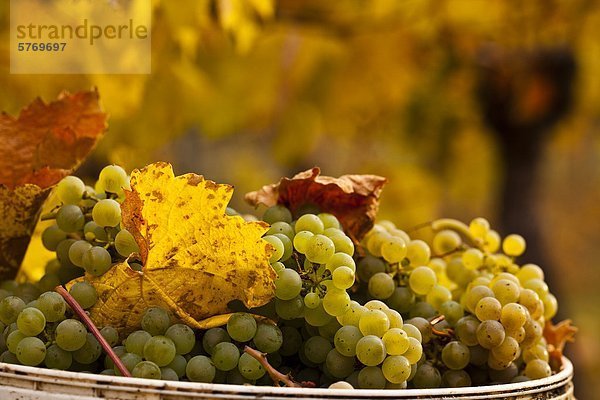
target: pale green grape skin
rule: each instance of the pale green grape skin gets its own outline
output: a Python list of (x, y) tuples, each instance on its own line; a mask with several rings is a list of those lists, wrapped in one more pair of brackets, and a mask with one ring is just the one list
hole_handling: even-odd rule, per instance
[(410, 262), (410, 264), (414, 266), (425, 265), (427, 264), (431, 256), (430, 248), (424, 241), (420, 240), (411, 240), (407, 245), (407, 252), (406, 257)]
[(231, 338), (237, 341), (241, 342), (245, 342), (249, 341), (253, 338), (257, 331), (257, 324), (254, 318), (250, 314), (246, 313), (234, 313), (229, 319), (227, 323), (227, 332)]
[(492, 290), (486, 286), (482, 285), (478, 285), (472, 287), (468, 292), (465, 299), (465, 304), (468, 311), (474, 312), (479, 301), (480, 300), (485, 297), (494, 297), (494, 294)]
[(378, 337), (374, 335), (366, 335), (357, 341), (356, 350), (356, 355), (359, 361), (365, 365), (370, 366), (375, 366), (383, 362), (387, 354), (384, 342)]
[(221, 328), (212, 328), (207, 330), (202, 339), (202, 346), (205, 351), (210, 355), (212, 355), (214, 351), (215, 346), (219, 343), (224, 342), (230, 342), (231, 338), (225, 329)]
[(305, 342), (304, 347), (304, 352), (308, 360), (316, 364), (320, 364), (326, 361), (326, 357), (328, 353), (332, 348), (331, 343), (326, 339), (320, 336), (312, 336)]
[(139, 247), (131, 233), (125, 229), (121, 229), (117, 234), (114, 241), (115, 248), (120, 255), (124, 257), (128, 257), (131, 253), (139, 253)]
[(537, 279), (544, 280), (544, 273), (542, 269), (538, 265), (532, 264), (524, 264), (515, 275), (519, 280), (523, 284), (531, 279)]
[(450, 300), (442, 303), (439, 309), (440, 313), (445, 316), (445, 320), (452, 326), (455, 326), (458, 320), (464, 316), (464, 310), (462, 305), (456, 301)]
[(298, 273), (292, 269), (286, 268), (278, 274), (278, 276), (275, 282), (275, 296), (280, 299), (285, 300), (290, 300), (294, 298), (299, 295), (302, 289), (302, 280)]
[(492, 320), (484, 320), (478, 327), (476, 332), (478, 343), (483, 347), (487, 349), (491, 349), (500, 345), (504, 341), (505, 335), (505, 331), (503, 327), (500, 322)]
[(174, 324), (167, 329), (164, 335), (173, 341), (175, 345), (176, 349), (176, 353), (181, 355), (186, 354), (190, 352), (194, 346), (195, 342), (195, 335), (192, 329), (186, 325), (182, 324)]
[(332, 214), (328, 213), (320, 213), (317, 215), (319, 218), (323, 222), (324, 228), (324, 229), (333, 228), (340, 229), (341, 227), (339, 220)]
[(296, 354), (298, 350), (302, 344), (303, 340), (302, 336), (299, 331), (295, 328), (288, 326), (283, 326), (281, 329), (283, 338), (283, 342), (279, 352), (283, 356), (290, 356)]
[(79, 267), (83, 267), (82, 259), (85, 252), (92, 248), (92, 244), (85, 240), (78, 240), (70, 246), (68, 253), (70, 261), (75, 265)]
[(526, 244), (525, 240), (522, 236), (515, 234), (511, 234), (504, 239), (502, 243), (502, 248), (504, 253), (509, 256), (517, 257), (524, 253), (526, 248)]
[(386, 314), (390, 323), (390, 329), (395, 328), (402, 328), (403, 326), (403, 319), (400, 313), (395, 310), (391, 309), (383, 309), (385, 310), (381, 310)]
[(117, 165), (110, 165), (103, 168), (100, 172), (98, 180), (106, 192), (115, 193), (119, 193), (124, 188), (129, 188), (129, 179), (125, 170), (121, 167)]
[(343, 234), (339, 235), (334, 235), (330, 236), (326, 235), (331, 239), (334, 244), (336, 254), (337, 253), (344, 253), (353, 256), (354, 254), (354, 244), (351, 239), (347, 236)]
[(107, 272), (111, 268), (112, 264), (112, 260), (110, 254), (107, 250), (102, 247), (94, 246), (84, 253), (82, 260), (83, 267), (86, 271), (92, 275), (96, 276), (100, 276)]
[(330, 315), (335, 317), (339, 316), (343, 314), (347, 311), (350, 306), (350, 297), (346, 291), (337, 289), (331, 286), (327, 291), (323, 299), (322, 304), (325, 311)]
[(82, 230), (85, 223), (85, 218), (82, 211), (80, 207), (70, 204), (68, 204), (61, 207), (58, 211), (56, 215), (56, 222), (59, 228), (63, 231), (67, 233), (78, 232), (76, 231)]
[(503, 342), (498, 346), (491, 349), (491, 354), (497, 359), (502, 361), (509, 362), (513, 361), (516, 359), (520, 352), (519, 344), (516, 339), (509, 336), (505, 336)]
[(69, 292), (82, 308), (86, 310), (92, 307), (96, 303), (97, 299), (97, 293), (95, 289), (92, 285), (85, 281), (76, 282), (70, 289)]
[(519, 284), (507, 279), (500, 279), (493, 284), (492, 289), (495, 296), (502, 305), (513, 303), (517, 302), (520, 296), (520, 289)]
[(239, 349), (233, 344), (229, 342), (221, 342), (215, 346), (211, 359), (214, 365), (218, 370), (225, 371), (230, 371), (238, 366), (238, 362), (240, 355)]
[(97, 340), (92, 333), (86, 333), (86, 340), (83, 346), (72, 353), (73, 359), (77, 362), (81, 364), (89, 364), (95, 361), (100, 357), (102, 353), (102, 349), (100, 344)]
[(530, 379), (541, 379), (550, 376), (552, 373), (551, 369), (548, 363), (544, 361), (539, 359), (535, 359), (526, 364), (524, 375)]
[(193, 382), (199, 382), (210, 383), (215, 379), (216, 369), (209, 358), (205, 356), (200, 355), (194, 357), (189, 360), (186, 369), (186, 375), (189, 380)]
[(321, 300), (318, 294), (314, 292), (309, 292), (304, 298), (304, 303), (307, 308), (313, 309), (319, 306)]
[(74, 351), (79, 349), (84, 345), (87, 338), (87, 331), (82, 323), (74, 319), (66, 319), (58, 324), (55, 333), (56, 344), (60, 346), (61, 349), (68, 351)]
[(400, 328), (391, 328), (383, 335), (382, 339), (386, 349), (388, 355), (398, 356), (404, 354), (408, 350), (410, 342), (409, 337), (405, 331)]
[(141, 361), (135, 366), (131, 372), (132, 376), (137, 378), (152, 379), (161, 379), (161, 371), (158, 365), (153, 362), (149, 361)]
[(394, 292), (396, 285), (392, 277), (388, 274), (384, 272), (380, 272), (375, 274), (369, 279), (368, 286), (368, 290), (371, 295), (376, 299), (383, 300), (391, 297)]
[(308, 244), (308, 240), (314, 235), (312, 232), (308, 231), (301, 231), (296, 233), (294, 237), (293, 242), (294, 247), (299, 253), (304, 254), (305, 254)]
[(42, 332), (46, 325), (46, 319), (43, 313), (39, 309), (31, 307), (27, 307), (20, 312), (17, 321), (17, 327), (24, 335), (29, 336), (35, 336)]
[(417, 294), (422, 295), (426, 295), (437, 283), (437, 278), (434, 271), (430, 268), (425, 266), (421, 266), (414, 269), (411, 273), (409, 277), (409, 285), (412, 290)]
[(388, 263), (395, 264), (400, 262), (406, 257), (407, 251), (407, 246), (405, 242), (402, 238), (392, 236), (384, 240), (381, 246), (381, 252), (382, 256)]
[(341, 354), (345, 356), (352, 357), (356, 355), (356, 345), (363, 336), (358, 327), (351, 325), (340, 327), (334, 336), (334, 344), (337, 351)]
[(52, 225), (43, 230), (41, 237), (42, 243), (45, 248), (50, 251), (56, 251), (58, 244), (67, 238), (67, 234), (63, 231), (56, 225)]
[(238, 369), (242, 376), (247, 379), (253, 380), (260, 379), (265, 373), (265, 371), (261, 364), (254, 358), (247, 353), (243, 353), (240, 357), (238, 363)]
[(326, 268), (334, 273), (337, 268), (344, 266), (350, 269), (354, 272), (356, 271), (356, 265), (354, 259), (349, 255), (345, 253), (338, 253), (333, 254), (326, 262)]
[(319, 217), (313, 214), (305, 214), (300, 217), (296, 222), (294, 227), (296, 232), (305, 231), (309, 231), (316, 235), (317, 234), (322, 234), (325, 228), (323, 223)]
[(150, 338), (145, 343), (143, 351), (143, 357), (147, 360), (153, 362), (160, 367), (164, 367), (172, 362), (176, 354), (176, 347), (172, 340), (167, 337), (158, 335)]
[(416, 388), (421, 389), (437, 388), (440, 387), (442, 379), (438, 369), (431, 365), (430, 363), (426, 362), (418, 368), (416, 373), (412, 380), (413, 383)]
[(354, 357), (349, 357), (341, 354), (335, 349), (331, 349), (327, 354), (325, 365), (329, 374), (338, 379), (342, 379), (348, 377), (354, 370), (355, 361)]
[(158, 307), (149, 307), (145, 312), (142, 318), (141, 325), (142, 329), (154, 336), (159, 335), (163, 335), (169, 327), (170, 323), (170, 318), (169, 313), (165, 309)]
[(279, 350), (283, 342), (283, 337), (281, 331), (278, 326), (272, 324), (264, 323), (259, 323), (257, 326), (257, 330), (253, 340), (256, 349), (264, 353), (273, 353)]
[(389, 356), (384, 360), (381, 368), (386, 380), (392, 383), (398, 384), (407, 381), (408, 377), (410, 376), (411, 368), (409, 361), (404, 357), (400, 355), (394, 356)]
[(96, 204), (92, 210), (92, 217), (95, 223), (102, 227), (113, 227), (118, 225), (121, 221), (121, 211), (120, 206), (118, 202), (112, 199), (103, 199)]
[(57, 185), (55, 191), (60, 201), (66, 204), (78, 204), (81, 200), (85, 189), (85, 185), (82, 180), (77, 177), (73, 176), (67, 176), (60, 181)]
[(285, 248), (283, 243), (280, 238), (274, 235), (268, 235), (263, 237), (263, 239), (270, 244), (273, 250), (269, 260), (270, 263), (276, 262), (280, 260), (284, 254)]
[(101, 334), (111, 347), (112, 347), (116, 346), (119, 342), (119, 334), (117, 330), (113, 327), (111, 326), (104, 326), (100, 331)]
[(405, 313), (409, 311), (412, 306), (415, 302), (415, 296), (409, 288), (405, 287), (396, 287), (393, 294), (386, 301), (389, 307), (398, 311), (398, 312)]
[(19, 314), (26, 306), (25, 302), (21, 298), (14, 296), (8, 296), (0, 301), (0, 321), (6, 325), (9, 325), (16, 321)]
[(32, 366), (36, 366), (40, 364), (44, 361), (46, 354), (46, 348), (44, 344), (41, 340), (36, 337), (26, 337), (21, 340), (17, 346), (16, 353), (17, 358), (23, 365)]
[[(127, 370), (131, 372), (137, 364), (143, 361), (141, 356), (137, 354), (133, 353), (124, 353), (120, 358)], [(116, 375), (119, 376), (121, 375), (120, 371), (116, 368), (114, 370)]]
[(423, 349), (422, 345), (420, 341), (413, 337), (409, 337), (409, 346), (407, 350), (402, 355), (407, 358), (411, 364), (415, 364), (420, 360), (423, 353)]
[(288, 223), (281, 221), (273, 223), (269, 229), (266, 233), (267, 235), (284, 234), (291, 242), (294, 238), (295, 234), (294, 228)]
[(477, 336), (476, 332), (479, 325), (479, 321), (471, 316), (465, 316), (457, 321), (455, 328), (455, 334), (458, 340), (469, 346), (474, 346), (478, 344)]
[(451, 341), (445, 345), (442, 351), (442, 360), (446, 366), (450, 369), (455, 370), (461, 370), (465, 368), (469, 363), (470, 359), (470, 353), (469, 348), (465, 345), (458, 341)]
[(362, 369), (358, 374), (358, 384), (361, 389), (384, 389), (386, 385), (386, 379), (383, 373), (379, 367), (369, 366)]
[(390, 327), (390, 323), (388, 318), (386, 314), (382, 311), (378, 310), (368, 310), (361, 315), (359, 322), (359, 329), (363, 335), (374, 335), (378, 337), (382, 337), (386, 331), (387, 332)]
[(174, 359), (167, 367), (168, 368), (172, 369), (177, 375), (179, 379), (180, 379), (185, 376), (185, 368), (186, 370), (187, 361), (185, 357), (184, 356), (177, 354)]
[(513, 331), (523, 327), (526, 321), (528, 316), (527, 309), (523, 306), (519, 304), (515, 303), (509, 303), (502, 307), (500, 321), (507, 331)]
[(353, 286), (355, 279), (354, 271), (348, 267), (344, 266), (335, 269), (332, 274), (332, 280), (335, 287), (341, 290), (346, 290)]
[(327, 237), (320, 234), (316, 234), (308, 239), (306, 250), (305, 254), (308, 260), (314, 263), (322, 264), (326, 263), (330, 259), (333, 254), (334, 256), (335, 247), (332, 241)]
[(333, 383), (327, 388), (332, 389), (344, 389), (342, 390), (349, 389), (354, 389), (354, 388), (350, 383), (343, 381), (338, 381)]
[(279, 238), (283, 245), (284, 249), (283, 253), (279, 260), (280, 261), (284, 262), (290, 259), (291, 256), (293, 252), (293, 245), (291, 239), (290, 239), (285, 235), (281, 233), (277, 233), (273, 235), (278, 238)]
[(456, 249), (461, 245), (462, 241), (460, 235), (452, 230), (442, 230), (437, 232), (433, 238), (432, 247), (433, 251), (438, 255), (442, 255), (450, 252)]
[(66, 370), (71, 366), (72, 362), (72, 353), (61, 349), (57, 344), (53, 344), (47, 348), (44, 363), (46, 367), (51, 369)]
[(7, 347), (9, 351), (16, 354), (17, 348), (18, 345), (20, 341), (26, 337), (28, 336), (18, 330), (14, 330), (7, 335), (6, 340), (6, 347)]
[(48, 322), (54, 322), (58, 321), (63, 318), (66, 311), (66, 303), (62, 297), (62, 296), (55, 292), (50, 291), (42, 293), (38, 299), (38, 307), (45, 317)]
[(167, 367), (162, 367), (160, 368), (161, 376), (160, 380), (174, 381), (178, 381), (179, 377), (177, 373), (171, 368)]
[(146, 343), (152, 336), (151, 334), (145, 331), (141, 330), (137, 330), (129, 334), (124, 343), (126, 349), (128, 353), (132, 353), (142, 357), (144, 353), (144, 347)]
[[(285, 320), (290, 320), (301, 317), (303, 313), (304, 309), (304, 304), (303, 300), (301, 296), (296, 296), (295, 298), (288, 300), (275, 299), (275, 306), (276, 312), (278, 316)], [(324, 311), (321, 302), (319, 302), (319, 305), (313, 309), (306, 308), (307, 322), (310, 314), (318, 318), (320, 317), (320, 310), (328, 316)], [(316, 326), (315, 323), (311, 323), (311, 324)], [(310, 313), (314, 310), (314, 314)]]
[(491, 320), (500, 320), (502, 308), (502, 306), (496, 298), (492, 297), (483, 297), (477, 304), (475, 308), (475, 313), (477, 317), (480, 321)]
[(290, 211), (285, 207), (281, 205), (276, 205), (268, 208), (264, 213), (262, 219), (266, 222), (272, 225), (275, 223), (280, 221), (288, 223), (288, 224), (292, 222), (292, 215)]
[(354, 326), (358, 328), (359, 326), (360, 318), (363, 313), (367, 311), (367, 308), (361, 305), (357, 302), (352, 300), (348, 309), (345, 313), (340, 316), (336, 317), (339, 323), (344, 326), (349, 325)]

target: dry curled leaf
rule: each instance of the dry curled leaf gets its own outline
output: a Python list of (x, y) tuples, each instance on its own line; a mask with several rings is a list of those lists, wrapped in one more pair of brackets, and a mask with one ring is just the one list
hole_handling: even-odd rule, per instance
[(187, 174), (175, 177), (171, 165), (164, 163), (156, 163), (131, 173), (131, 191), (126, 192), (126, 199), (122, 206), (124, 227), (132, 233), (139, 245), (143, 266), (142, 271), (133, 271), (126, 262), (117, 264), (101, 277), (85, 276), (86, 280), (97, 289), (98, 301), (90, 311), (91, 318), (100, 326), (110, 325), (123, 332), (138, 328), (146, 307), (159, 306), (171, 310), (176, 317), (194, 328), (207, 327), (199, 320), (212, 317), (219, 326), (226, 318), (213, 317), (228, 311), (228, 302), (240, 299), (247, 307), (256, 307), (265, 304), (273, 297), (275, 273), (268, 262), (273, 248), (261, 238), (268, 228), (265, 223), (244, 221), (240, 216), (225, 216), (225, 210), (233, 191), (232, 186), (215, 183), (195, 174)]
[(317, 205), (321, 211), (334, 214), (340, 221), (348, 234), (356, 241), (360, 240), (371, 228), (377, 213), (379, 204), (379, 197), (383, 187), (387, 181), (386, 178), (375, 175), (346, 175), (336, 178), (320, 175), (320, 169), (316, 167), (297, 174), (292, 178), (282, 178), (279, 183), (263, 186), (260, 190), (246, 194), (245, 200), (252, 205), (256, 206), (260, 204), (271, 206), (282, 203), (294, 213), (301, 207), (308, 204)]
[(548, 349), (550, 358), (549, 363), (553, 370), (558, 372), (562, 367), (562, 359), (564, 348), (567, 342), (574, 342), (578, 328), (572, 325), (572, 321), (568, 319), (562, 321), (555, 325), (554, 325), (552, 321), (547, 321), (544, 328), (543, 334), (548, 344)]
[(0, 279), (12, 278), (16, 275), (28, 245), (42, 205), (49, 193), (52, 186), (78, 166), (92, 149), (106, 128), (106, 114), (102, 112), (97, 91), (87, 91), (73, 94), (62, 93), (57, 100), (47, 104), (38, 98), (20, 112), (19, 116), (15, 118), (5, 113), (0, 114), (0, 195), (0, 218), (3, 222), (0, 226)]

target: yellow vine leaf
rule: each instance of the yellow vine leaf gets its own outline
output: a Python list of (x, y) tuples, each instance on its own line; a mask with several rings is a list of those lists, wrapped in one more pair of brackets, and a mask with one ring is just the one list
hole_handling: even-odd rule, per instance
[(226, 316), (214, 318), (229, 311), (228, 302), (240, 299), (248, 308), (264, 305), (273, 297), (275, 273), (268, 261), (273, 248), (261, 238), (268, 228), (264, 222), (246, 222), (241, 217), (224, 215), (233, 191), (231, 186), (213, 182), (195, 174), (187, 174), (175, 177), (170, 164), (160, 162), (132, 172), (131, 187), (122, 206), (123, 224), (134, 236), (139, 245), (143, 267), (142, 271), (135, 271), (125, 262), (114, 265), (104, 276), (96, 277), (88, 275), (84, 278), (96, 288), (99, 300), (90, 311), (91, 318), (100, 326), (111, 325), (123, 333), (138, 328), (145, 308), (152, 306), (159, 306), (171, 310), (175, 317), (196, 328), (206, 328), (226, 321)]

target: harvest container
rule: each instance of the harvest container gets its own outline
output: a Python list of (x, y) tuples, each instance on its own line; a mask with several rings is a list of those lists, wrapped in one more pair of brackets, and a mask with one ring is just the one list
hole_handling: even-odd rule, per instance
[(425, 399), (433, 400), (450, 399), (472, 400), (477, 399), (538, 400), (555, 399), (565, 400), (574, 399), (572, 379), (573, 367), (569, 360), (563, 359), (563, 371), (547, 378), (522, 383), (452, 389), (366, 390), (314, 389), (191, 383), (139, 379), (70, 372), (0, 363), (0, 399), (39, 400), (84, 400), (96, 398), (120, 400), (176, 400), (199, 399), (245, 399), (258, 398), (262, 400), (283, 399)]

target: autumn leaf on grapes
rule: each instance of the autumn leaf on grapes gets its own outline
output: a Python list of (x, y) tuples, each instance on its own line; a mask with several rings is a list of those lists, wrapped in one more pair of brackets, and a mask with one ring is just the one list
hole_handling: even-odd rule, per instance
[(275, 273), (268, 262), (273, 248), (261, 238), (268, 228), (265, 223), (244, 221), (241, 217), (224, 215), (233, 191), (232, 186), (215, 183), (195, 174), (187, 174), (175, 177), (171, 165), (159, 162), (133, 172), (131, 176), (131, 191), (126, 191), (126, 199), (122, 205), (123, 224), (134, 236), (139, 246), (143, 267), (142, 271), (133, 271), (126, 262), (117, 264), (101, 277), (86, 276), (86, 280), (96, 287), (99, 300), (90, 311), (91, 318), (100, 326), (110, 325), (125, 332), (138, 327), (144, 310), (151, 306), (160, 306), (171, 310), (176, 317), (195, 327), (201, 327), (200, 320), (229, 311), (227, 304), (233, 300), (241, 300), (247, 307), (256, 307), (266, 303), (273, 297)]
[(50, 188), (77, 167), (91, 151), (106, 128), (106, 114), (100, 109), (98, 91), (86, 91), (73, 94), (62, 93), (57, 100), (46, 104), (39, 98), (22, 110), (16, 118), (4, 113), (0, 114), (0, 220), (0, 279), (9, 279), (16, 275), (27, 248), (43, 203), (50, 192)]
[(387, 180), (383, 177), (375, 175), (344, 175), (338, 178), (320, 175), (320, 169), (316, 167), (297, 174), (291, 178), (284, 177), (277, 183), (264, 186), (260, 190), (246, 194), (245, 200), (252, 205), (257, 206), (261, 204), (268, 206), (279, 204), (286, 205), (294, 215), (304, 206), (316, 206), (323, 212), (327, 212), (335, 215), (353, 240), (358, 241), (372, 228), (378, 209), (380, 194)]

